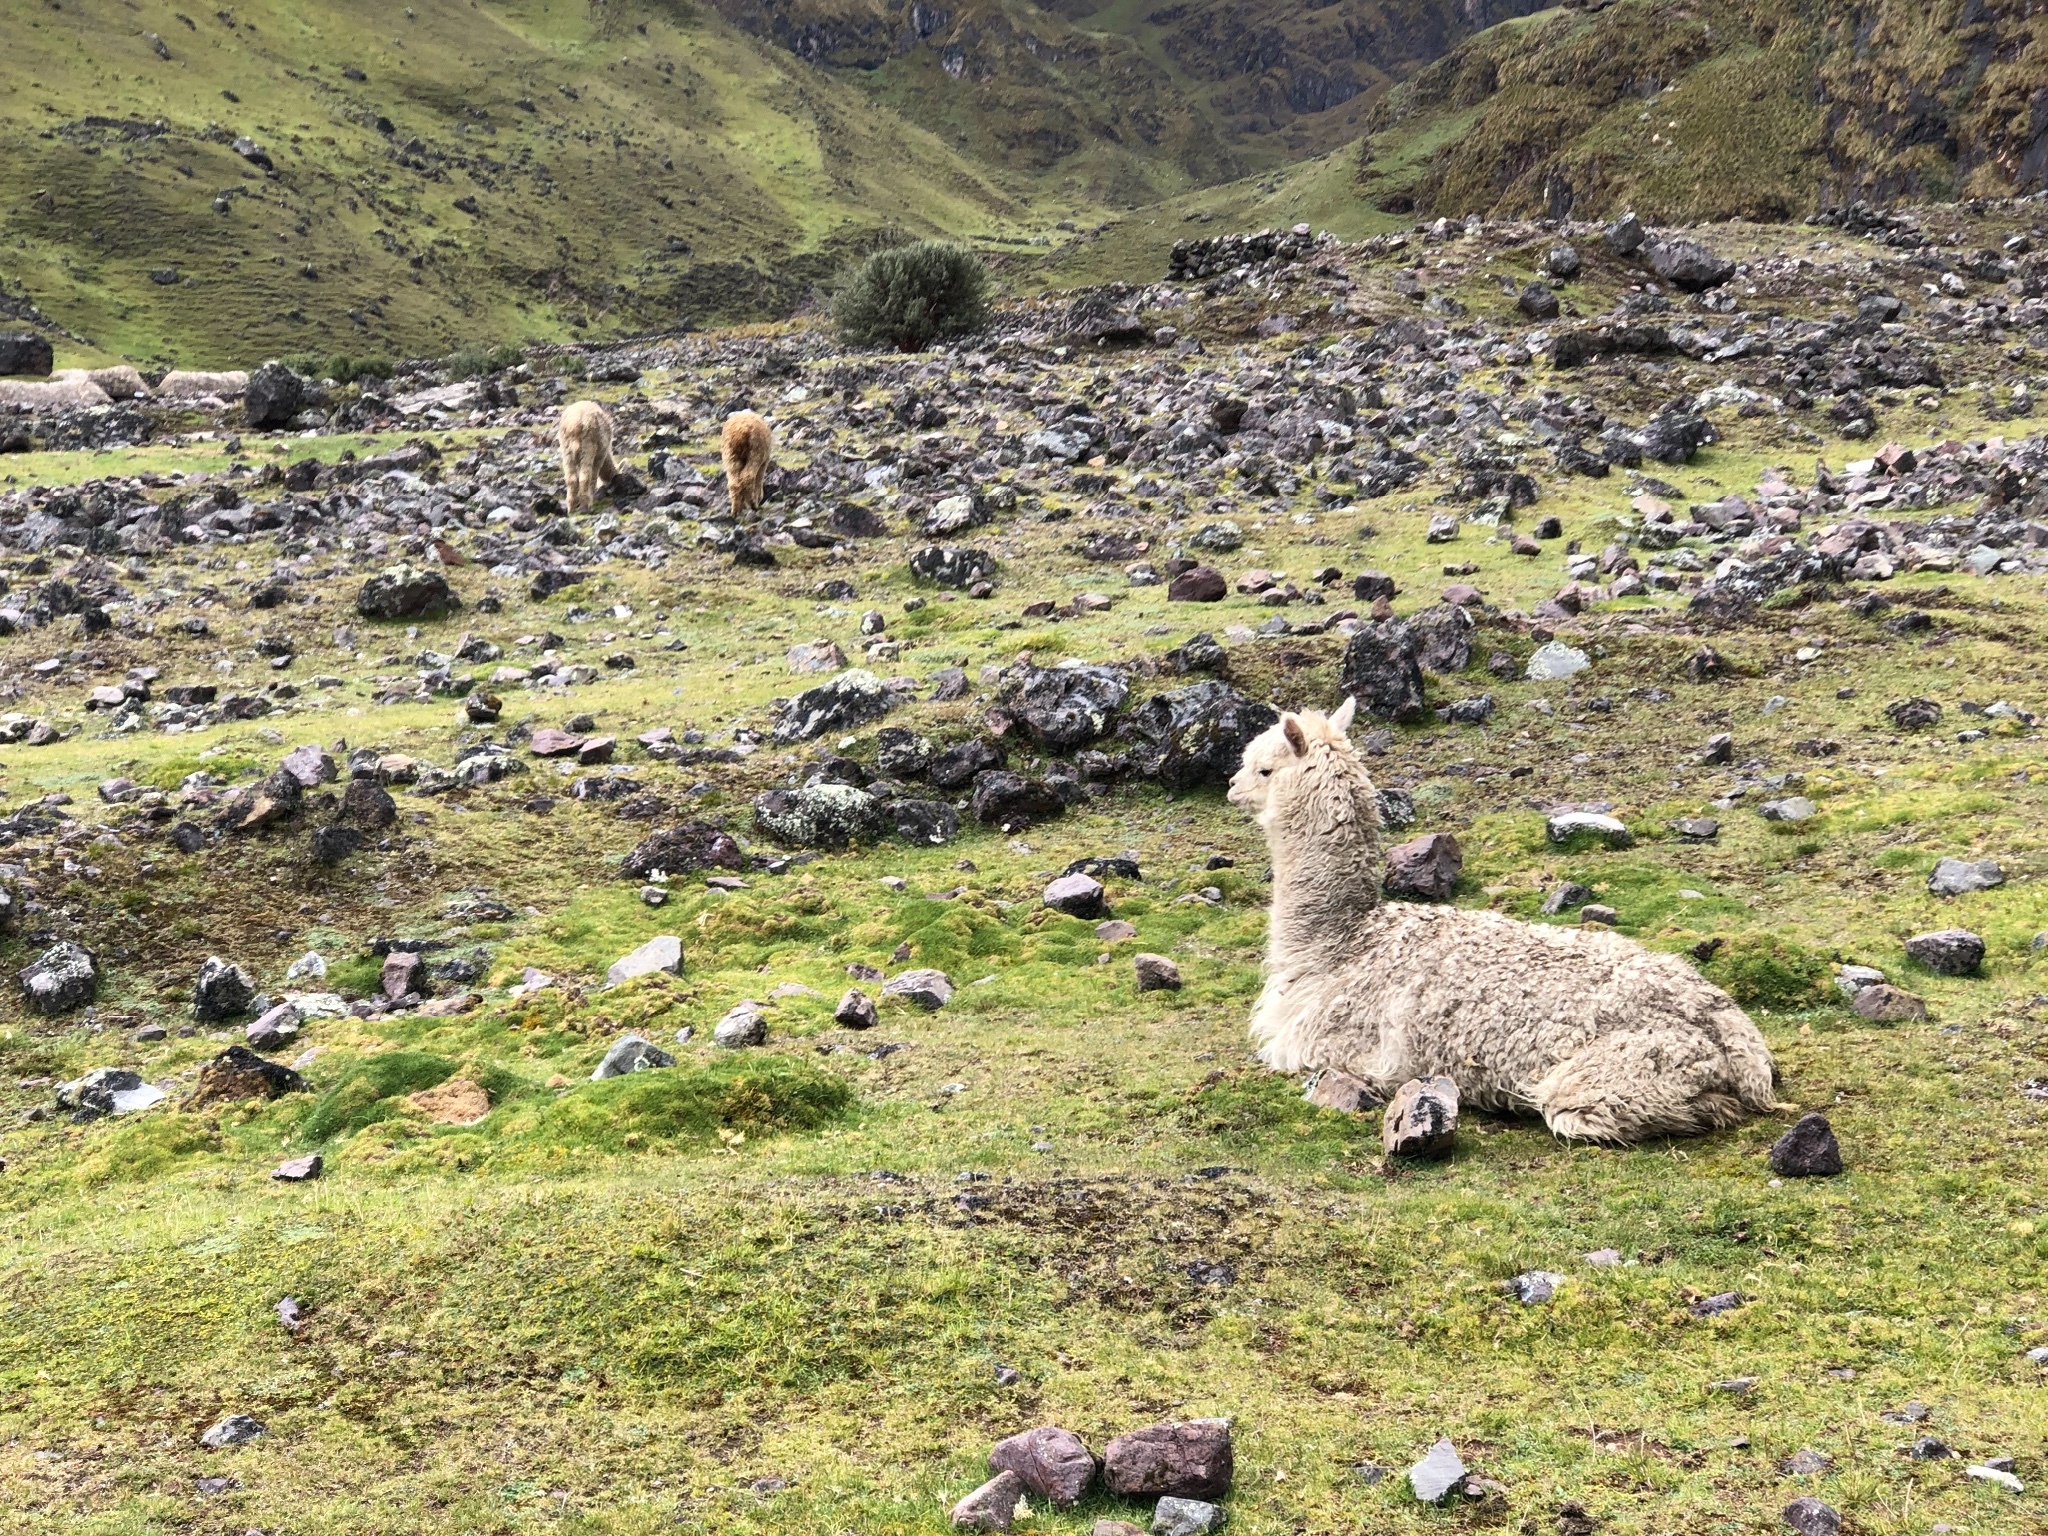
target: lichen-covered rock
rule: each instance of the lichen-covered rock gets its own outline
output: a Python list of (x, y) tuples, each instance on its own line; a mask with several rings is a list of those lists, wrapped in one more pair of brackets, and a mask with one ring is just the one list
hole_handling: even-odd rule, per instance
[(997, 1443), (990, 1452), (989, 1465), (992, 1471), (1014, 1473), (1029, 1492), (1060, 1508), (1070, 1508), (1088, 1493), (1097, 1479), (1099, 1462), (1078, 1435), (1058, 1426), (1044, 1426), (1015, 1434)]
[(898, 694), (872, 672), (855, 667), (794, 697), (776, 721), (772, 734), (777, 744), (789, 745), (811, 740), (830, 733), (842, 733), (881, 718), (900, 702)]
[(218, 1022), (237, 1018), (246, 1013), (255, 996), (255, 981), (240, 966), (211, 955), (202, 964), (196, 980), (193, 995), (193, 1017), (200, 1022)]
[(841, 784), (824, 783), (791, 789), (768, 790), (753, 801), (755, 826), (780, 846), (840, 850), (859, 842), (871, 842), (896, 830), (886, 803), (863, 790)]
[(1129, 674), (1121, 667), (1082, 664), (1045, 668), (1026, 666), (1011, 669), (1002, 680), (997, 711), (992, 717), (1021, 729), (1037, 746), (1052, 752), (1067, 752), (1099, 739), (1113, 729), (1114, 716), (1129, 694)]
[(1209, 680), (1157, 694), (1130, 711), (1122, 735), (1132, 743), (1132, 759), (1141, 773), (1156, 779), (1164, 788), (1178, 792), (1208, 785), (1225, 786), (1241, 764), (1244, 748), (1280, 718), (1273, 706), (1251, 699), (1223, 681)]
[(97, 990), (98, 975), (96, 961), (91, 952), (71, 941), (60, 941), (47, 949), (19, 973), (25, 1004), (31, 1012), (48, 1016), (66, 1012), (94, 1001)]
[(965, 589), (985, 581), (992, 581), (996, 574), (996, 563), (992, 555), (983, 549), (939, 546), (934, 545), (919, 549), (910, 556), (909, 567), (912, 575), (918, 579), (944, 588)]
[(1364, 623), (1347, 643), (1340, 670), (1340, 686), (1366, 713), (1397, 723), (1411, 723), (1423, 719), (1425, 706), (1419, 646), (1412, 628), (1400, 619)]
[(1228, 1494), (1234, 1474), (1234, 1455), (1229, 1420), (1213, 1418), (1151, 1425), (1111, 1439), (1104, 1454), (1104, 1483), (1111, 1493), (1124, 1498), (1169, 1497), (1214, 1500)]
[(1055, 790), (1041, 781), (1005, 770), (990, 770), (976, 776), (971, 802), (972, 812), (980, 823), (1009, 831), (1015, 831), (1063, 815), (1066, 805)]

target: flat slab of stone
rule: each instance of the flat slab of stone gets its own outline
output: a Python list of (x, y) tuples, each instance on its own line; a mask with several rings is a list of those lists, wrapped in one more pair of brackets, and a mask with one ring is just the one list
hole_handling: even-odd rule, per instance
[(1422, 1459), (1409, 1469), (1408, 1476), (1412, 1490), (1419, 1501), (1430, 1504), (1440, 1503), (1451, 1491), (1462, 1483), (1468, 1472), (1450, 1439), (1439, 1439)]
[(1926, 1020), (1929, 1016), (1926, 1001), (1915, 994), (1887, 983), (1879, 982), (1859, 989), (1851, 1000), (1850, 1007), (1861, 1017), (1872, 1022), (1894, 1023)]
[(1583, 835), (1590, 835), (1598, 838), (1611, 848), (1627, 848), (1634, 840), (1625, 824), (1610, 814), (1586, 811), (1567, 811), (1551, 815), (1547, 821), (1547, 836), (1553, 844), (1564, 845)]
[(680, 974), (683, 967), (683, 952), (680, 939), (673, 935), (659, 935), (647, 941), (612, 964), (607, 971), (608, 984), (614, 985), (657, 972)]
[(957, 1528), (1009, 1532), (1013, 1527), (1018, 1503), (1025, 1495), (1025, 1486), (1014, 1472), (1003, 1471), (958, 1502), (950, 1513), (950, 1523)]
[(2006, 876), (1995, 860), (1968, 861), (1945, 856), (1937, 862), (1926, 883), (1931, 894), (1948, 897), (1974, 893), (1995, 888), (2003, 884)]

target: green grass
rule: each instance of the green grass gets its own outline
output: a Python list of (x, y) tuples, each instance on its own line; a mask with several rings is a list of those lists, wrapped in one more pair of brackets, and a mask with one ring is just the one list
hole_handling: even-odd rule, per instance
[[(2031, 735), (1890, 737), (1881, 707), (1906, 694), (2038, 700), (2048, 603), (2037, 577), (1895, 581), (1956, 633), (1932, 651), (1824, 601), (1715, 636), (1729, 675), (1690, 684), (1677, 598), (1584, 626), (1594, 668), (1568, 685), (1435, 679), (1433, 699), (1493, 691), (1492, 726), (1405, 728), (1373, 769), (1467, 847), (1461, 900), (1531, 917), (1557, 879), (1580, 880), (1655, 948), (1724, 940), (1705, 971), (1749, 1000), (1781, 1066), (1780, 1098), (1834, 1119), (1850, 1173), (1772, 1186), (1763, 1155), (1794, 1109), (1706, 1139), (1617, 1150), (1559, 1144), (1537, 1124), (1470, 1116), (1447, 1163), (1386, 1163), (1375, 1122), (1316, 1110), (1246, 1054), (1268, 893), (1258, 835), (1218, 794), (1124, 790), (1014, 839), (971, 826), (952, 846), (833, 854), (726, 894), (682, 878), (650, 909), (615, 865), (645, 828), (564, 796), (554, 767), (440, 798), (399, 791), (394, 846), (327, 871), (307, 864), (297, 831), (189, 857), (147, 840), (80, 844), (97, 876), (39, 863), (40, 901), (69, 906), (108, 969), (92, 1015), (45, 1022), (0, 1000), (0, 1529), (31, 1531), (937, 1532), (1001, 1434), (1058, 1421), (1091, 1442), (1164, 1416), (1231, 1415), (1239, 1447), (1232, 1529), (1251, 1533), (1549, 1528), (1570, 1499), (1618, 1533), (1771, 1531), (1786, 1500), (1813, 1490), (1881, 1536), (2033, 1531), (2038, 1507), (1899, 1452), (1923, 1428), (1976, 1457), (2013, 1452), (2031, 1485), (2048, 1420), (2026, 1348), (2044, 1342), (2043, 1117), (2013, 1086), (2044, 1071), (2041, 863), (2048, 755)], [(291, 676), (343, 675), (279, 715), (184, 736), (92, 734), (0, 754), (0, 800), (69, 792), (82, 819), (110, 820), (93, 787), (117, 772), (158, 785), (270, 763), (292, 743), (341, 739), (446, 762), (462, 730), (448, 701), (376, 706), (367, 679), (471, 631), (505, 643), (554, 628), (574, 661), (629, 646), (641, 661), (536, 712), (592, 712), (650, 788), (753, 839), (747, 800), (798, 762), (770, 749), (736, 769), (674, 768), (639, 755), (638, 729), (759, 727), (790, 684), (783, 646), (824, 634), (852, 649), (858, 605), (918, 639), (901, 670), (1005, 663), (1019, 652), (1126, 658), (1268, 615), (1237, 595), (1193, 617), (1154, 588), (1123, 589), (1110, 612), (1025, 631), (991, 627), (1096, 571), (1063, 551), (1074, 525), (1003, 521), (1006, 585), (989, 606), (919, 593), (891, 549), (836, 563), (799, 549), (759, 578), (694, 553), (588, 584), (635, 614), (577, 623), (508, 582), (501, 614), (476, 613), (484, 571), (453, 569), (470, 609), (405, 631), (343, 620), (359, 562), (328, 553)], [(474, 1010), (309, 1024), (306, 1095), (94, 1125), (18, 1120), (59, 1079), (114, 1060), (184, 1082), (230, 1035), (180, 1036), (199, 959), (228, 953), (277, 993), (289, 962), (316, 948), (340, 991), (372, 990), (389, 936), (491, 951)], [(1446, 557), (1472, 558), (1491, 602), (1528, 608), (1560, 578), (1468, 529), (1453, 552), (1425, 544), (1429, 490), (1347, 511), (1263, 501), (1236, 563), (1392, 571), (1404, 613), (1433, 601)], [(114, 674), (147, 659), (170, 681), (267, 679), (250, 643), (277, 618), (215, 602), (205, 640), (178, 633), (190, 596), (93, 643)], [(1815, 799), (1823, 818), (1787, 836), (1738, 801), (1713, 845), (1682, 843), (1664, 823), (1708, 811), (1726, 775), (1693, 766), (1705, 736), (1723, 728)], [(1108, 884), (1138, 938), (1116, 945), (1040, 903), (1045, 871), (1131, 848), (1146, 878)], [(866, 1035), (831, 1023), (850, 966), (940, 965), (959, 987), (942, 1012), (891, 1005)], [(1441, 1433), (1504, 1492), (1498, 1506), (1439, 1513), (1415, 1506), (1398, 1475)], [(1727, 420), (1727, 439), (1670, 476), (1691, 496), (1744, 488), (1788, 450), (1774, 422)], [(1232, 641), (1242, 685), (1288, 704), (1335, 704), (1335, 646), (1291, 664)], [(1839, 1005), (1834, 960), (1873, 963), (1929, 1000), (1929, 1022), (1871, 1026)], [(1639, 833), (1631, 849), (1552, 848), (1531, 804), (1600, 796)], [(1990, 941), (1985, 978), (1926, 977), (1904, 963), (1906, 935), (1960, 922)], [(1618, 484), (1573, 481), (1543, 501), (1590, 548), (1625, 505)], [(435, 1125), (407, 1097), (457, 1074), (485, 1087), (493, 1108), (476, 1127)], [(1941, 854), (2000, 857), (2007, 886), (1947, 903), (1924, 889)], [(82, 728), (83, 671), (22, 671), (21, 708)], [(685, 973), (604, 988), (609, 962), (659, 932), (682, 938)], [(599, 1084), (588, 1073), (627, 1029), (663, 1043), (678, 1065)], [(1934, 417), (1892, 407), (1883, 428), (1905, 440), (1983, 433), (1958, 394)], [(721, 1053), (708, 1031), (741, 998), (765, 1005), (768, 1047)], [(254, 1412), (271, 1434), (243, 1450), (200, 1452), (197, 1433), (228, 1412)], [(150, 590), (232, 580), (208, 550), (155, 561)], [(1143, 1511), (1102, 1498), (1024, 1527), (1068, 1534)], [(1498, 1285), (1530, 1267), (1570, 1277), (1549, 1307), (1521, 1308)], [(964, 736), (975, 707), (918, 703), (889, 722)], [(101, 472), (95, 459), (28, 455), (9, 471), (46, 484)], [(511, 905), (510, 921), (465, 926), (446, 898), (475, 886)], [(1137, 994), (1131, 953), (1171, 955), (1184, 990)], [(857, 582), (856, 610), (822, 613), (808, 592), (828, 572)], [(319, 1149), (328, 1171), (312, 1185), (273, 1184), (277, 1162)], [(1836, 1457), (1831, 1476), (1789, 1480), (1777, 1463), (1806, 1445)], [(1751, 1299), (1703, 1321), (1685, 1303), (1727, 1289)], [(1918, 1430), (1879, 1417), (1915, 1397), (1933, 1410)], [(162, 467), (209, 462), (199, 446), (153, 450)], [(22, 663), (58, 649), (28, 635), (5, 642)], [(1610, 1246), (1631, 1262), (1596, 1271), (1579, 1255)], [(282, 1295), (306, 1309), (297, 1334), (275, 1320)], [(511, 998), (529, 965), (558, 985)], [(1756, 1375), (1746, 1399), (1709, 1383)]]

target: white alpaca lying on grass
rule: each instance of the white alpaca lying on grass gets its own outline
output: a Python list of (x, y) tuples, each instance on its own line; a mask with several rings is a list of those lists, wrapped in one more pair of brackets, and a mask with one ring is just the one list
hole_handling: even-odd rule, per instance
[(1250, 1027), (1264, 1061), (1283, 1072), (1330, 1068), (1352, 1074), (1388, 1095), (1407, 1079), (1441, 1074), (1456, 1081), (1463, 1101), (1497, 1112), (1538, 1113), (1558, 1135), (1619, 1143), (1719, 1129), (1774, 1107), (1772, 1058), (1755, 1025), (1730, 998), (1680, 960), (1603, 929), (1540, 926), (1488, 911), (1383, 901), (1378, 795), (1346, 734), (1355, 708), (1349, 699), (1333, 715), (1289, 714), (1250, 744), (1228, 794), (1265, 832), (1275, 869), (1265, 984)]

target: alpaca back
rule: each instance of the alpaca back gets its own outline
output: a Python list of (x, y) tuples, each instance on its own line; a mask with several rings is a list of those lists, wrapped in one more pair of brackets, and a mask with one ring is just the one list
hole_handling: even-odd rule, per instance
[(733, 514), (737, 517), (760, 506), (765, 496), (765, 478), (772, 459), (772, 433), (768, 422), (757, 413), (745, 411), (733, 414), (724, 424), (721, 435), (722, 454)]
[(594, 502), (598, 480), (610, 478), (617, 472), (612, 453), (612, 424), (607, 413), (594, 401), (579, 401), (565, 407), (559, 423), (558, 434), (570, 512), (590, 507)]

